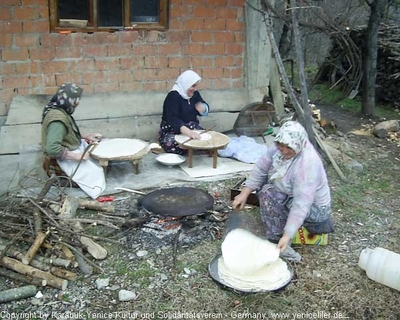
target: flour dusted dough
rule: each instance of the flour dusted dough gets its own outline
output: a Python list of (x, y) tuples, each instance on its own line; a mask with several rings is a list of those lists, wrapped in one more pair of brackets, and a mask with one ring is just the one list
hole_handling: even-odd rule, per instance
[(269, 242), (258, 237), (246, 230), (238, 228), (229, 232), (221, 246), (222, 256), (218, 261), (218, 272), (221, 280), (235, 288), (241, 290), (273, 290), (279, 288), (290, 280), (291, 274), (287, 267), (287, 265), (283, 260), (279, 259), (279, 251), (276, 247), (276, 245)]
[[(208, 133), (201, 133), (203, 131), (199, 130), (194, 130), (194, 132), (200, 133), (200, 138), (199, 141), (207, 141), (211, 139), (213, 137)], [(177, 134), (179, 135), (175, 135), (175, 139), (178, 143), (182, 143), (188, 140), (189, 138), (187, 135), (183, 134)]]
[(226, 265), (225, 265), (223, 257), (220, 257), (218, 261), (218, 273), (221, 280), (234, 289), (246, 291), (255, 291), (259, 290), (272, 291), (280, 288), (290, 280), (291, 274), (287, 266), (286, 262), (279, 258), (276, 262), (266, 265), (257, 271), (246, 275), (238, 275), (230, 271)]
[(132, 156), (141, 151), (147, 147), (147, 143), (138, 139), (131, 139), (117, 138), (115, 139), (106, 139), (101, 141), (97, 147), (93, 150), (92, 154), (99, 158), (107, 159), (111, 159), (115, 158), (122, 157)]

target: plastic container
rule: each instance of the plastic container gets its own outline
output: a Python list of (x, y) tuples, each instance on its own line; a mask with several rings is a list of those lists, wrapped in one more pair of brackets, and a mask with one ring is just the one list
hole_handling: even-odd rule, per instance
[(366, 271), (367, 276), (371, 279), (382, 284), (392, 288), (400, 291), (400, 254), (395, 253), (389, 250), (382, 248), (378, 247), (374, 249), (367, 248), (363, 250), (360, 255), (358, 264), (360, 268)]

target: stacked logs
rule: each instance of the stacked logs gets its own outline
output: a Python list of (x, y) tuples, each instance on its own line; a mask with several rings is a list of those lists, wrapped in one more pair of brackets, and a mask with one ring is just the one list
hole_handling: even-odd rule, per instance
[[(0, 276), (15, 280), (18, 283), (25, 283), (30, 285), (4, 291), (0, 293), (1, 298), (7, 297), (4, 302), (18, 299), (37, 294), (32, 288), (48, 286), (62, 290), (66, 289), (69, 281), (74, 281), (77, 277), (79, 271), (89, 274), (95, 270), (99, 272), (103, 271), (91, 258), (104, 259), (108, 252), (94, 241), (101, 240), (110, 241), (106, 239), (85, 234), (82, 224), (104, 225), (115, 230), (121, 229), (108, 219), (79, 219), (75, 217), (75, 212), (78, 207), (111, 213), (113, 212), (113, 205), (63, 196), (57, 201), (45, 199), (45, 191), (36, 197), (10, 196), (0, 201)], [(125, 219), (120, 218), (122, 223)]]
[[(346, 33), (338, 34), (333, 34), (330, 53), (321, 67), (314, 81), (328, 81), (334, 86), (336, 85), (341, 88), (343, 94), (342, 98), (349, 96), (354, 96), (355, 93), (361, 93), (362, 68), (362, 54), (365, 43), (365, 35), (366, 29), (363, 27), (350, 30)], [(398, 89), (400, 82), (400, 38), (399, 27), (396, 25), (381, 24), (379, 29), (378, 40), (377, 72), (376, 85), (376, 97), (377, 101), (386, 102), (393, 102), (396, 106), (400, 105), (400, 93)]]

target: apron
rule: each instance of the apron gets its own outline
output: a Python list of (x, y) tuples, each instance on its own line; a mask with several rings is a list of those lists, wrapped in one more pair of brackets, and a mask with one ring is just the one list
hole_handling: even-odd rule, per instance
[[(89, 159), (81, 162), (78, 169), (72, 178), (73, 181), (78, 184), (81, 189), (93, 199), (95, 199), (104, 191), (106, 187), (106, 183), (103, 168), (99, 165), (97, 161), (89, 157)], [(79, 162), (75, 160), (56, 160), (61, 169), (69, 176), (74, 172)], [(81, 145), (76, 149), (70, 152), (76, 153), (83, 152), (88, 144), (82, 139)]]

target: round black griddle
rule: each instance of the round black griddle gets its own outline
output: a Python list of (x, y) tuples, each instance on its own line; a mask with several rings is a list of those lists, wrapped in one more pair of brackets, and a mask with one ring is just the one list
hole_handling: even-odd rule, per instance
[(235, 288), (228, 284), (222, 279), (219, 277), (218, 270), (218, 260), (222, 255), (222, 253), (219, 253), (213, 258), (209, 264), (208, 269), (210, 275), (214, 281), (215, 281), (225, 289), (238, 293), (254, 293), (273, 292), (278, 291), (283, 289), (290, 283), (293, 278), (294, 274), (293, 269), (288, 263), (288, 268), (290, 272), (291, 275), (289, 279), (283, 284), (280, 287), (269, 290), (256, 290), (258, 289), (252, 290), (244, 290)]
[(152, 213), (164, 216), (181, 217), (193, 215), (200, 215), (213, 208), (214, 198), (204, 190), (196, 188), (184, 187), (175, 187), (171, 188), (167, 188), (156, 190), (144, 196), (141, 202), (144, 208)]

